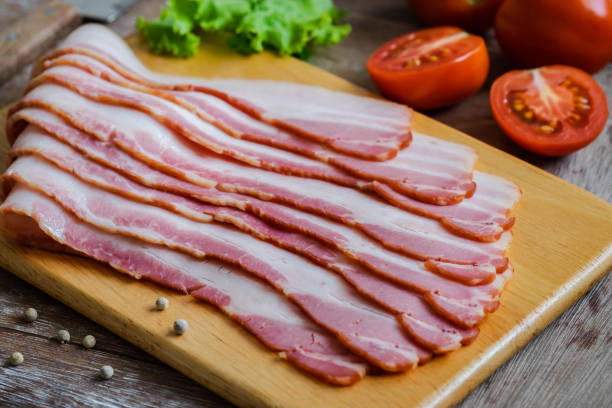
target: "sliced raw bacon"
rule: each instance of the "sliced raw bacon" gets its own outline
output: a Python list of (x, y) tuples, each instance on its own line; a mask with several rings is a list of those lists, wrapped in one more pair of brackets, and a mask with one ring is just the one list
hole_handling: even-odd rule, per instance
[(232, 263), (266, 281), (299, 305), (314, 321), (334, 333), (345, 346), (374, 365), (390, 372), (404, 371), (429, 360), (432, 354), (411, 341), (393, 315), (386, 312), (360, 295), (340, 278), (296, 255), (275, 246), (253, 238), (235, 229), (216, 223), (196, 222), (163, 209), (129, 200), (85, 183), (67, 173), (45, 163), (42, 159), (31, 156), (27, 164), (21, 165), (23, 158), (16, 160), (5, 173), (4, 178), (17, 182), (46, 195), (87, 223), (112, 233), (118, 233), (140, 239), (153, 244), (161, 244), (200, 257), (210, 257)]
[(22, 186), (17, 185), (0, 208), (6, 230), (19, 236), (24, 243), (32, 245), (31, 234), (41, 235), (72, 250), (108, 264), (117, 270), (138, 279), (146, 279), (183, 292), (190, 292), (193, 296), (217, 307), (253, 334), (270, 349), (275, 351), (302, 370), (322, 380), (335, 385), (351, 385), (365, 376), (367, 366), (362, 360), (349, 352), (334, 338), (315, 325), (294, 305), (267, 285), (249, 276), (232, 265), (210, 260), (202, 260), (128, 237), (110, 234), (82, 222), (68, 213), (52, 200)]
[(57, 82), (93, 100), (133, 108), (141, 111), (196, 143), (215, 153), (243, 162), (251, 166), (263, 168), (281, 173), (317, 178), (353, 187), (358, 187), (359, 180), (328, 164), (270, 147), (234, 138), (182, 108), (161, 98), (117, 86), (72, 67), (62, 66), (51, 68), (32, 80), (30, 86), (34, 87), (47, 81)]
[[(378, 99), (334, 91), (318, 87), (278, 81), (252, 80), (214, 80), (194, 79), (175, 81), (170, 77), (154, 75), (147, 72), (124, 42), (109, 29), (96, 25), (87, 25), (76, 30), (62, 43), (61, 49), (53, 55), (84, 49), (95, 57), (112, 63), (126, 76), (133, 80), (145, 82), (156, 87), (175, 89), (193, 89), (217, 95), (241, 109), (269, 123), (279, 125), (298, 133), (302, 136), (323, 143), (341, 152), (372, 160), (385, 160), (392, 157), (410, 142), (410, 126), (412, 111), (405, 106)], [(248, 89), (240, 88), (248, 84)], [(110, 54), (102, 50), (111, 50)]]
[[(213, 216), (217, 221), (229, 223), (259, 238), (308, 257), (312, 260), (342, 275), (361, 293), (394, 313), (401, 314), (401, 321), (410, 323), (407, 327), (417, 342), (438, 353), (449, 351), (472, 341), (477, 334), (477, 330), (463, 330), (453, 326), (433, 314), (420, 295), (397, 286), (381, 278), (367, 272), (359, 265), (346, 259), (343, 255), (305, 236), (273, 227), (245, 212), (217, 206), (196, 205), (181, 197), (147, 188), (123, 178), (113, 171), (86, 159), (67, 146), (32, 127), (28, 127), (18, 138), (11, 153), (21, 157), (30, 154), (34, 154), (49, 161), (63, 170), (73, 174), (85, 181), (107, 190), (142, 202), (151, 203), (174, 211), (189, 218), (200, 221), (203, 213)], [(26, 158), (21, 159), (20, 166), (37, 166), (37, 162)], [(414, 328), (429, 327), (427, 333)], [(480, 313), (484, 315), (480, 306)]]
[[(244, 211), (250, 211), (274, 223), (308, 234), (329, 244), (357, 259), (374, 270), (382, 269), (385, 274), (404, 280), (405, 272), (395, 272), (390, 266), (398, 263), (393, 259), (400, 259), (399, 264), (403, 263), (403, 257), (380, 247), (362, 234), (358, 234), (340, 224), (326, 220), (314, 215), (291, 211), (286, 207), (258, 200), (240, 194), (228, 193), (179, 180), (153, 169), (102, 141), (98, 141), (67, 125), (60, 119), (48, 112), (30, 108), (19, 111), (8, 122), (23, 121), (35, 124), (92, 159), (112, 168), (138, 182), (147, 186), (195, 198), (201, 201), (217, 205), (234, 207)], [(495, 275), (495, 269), (487, 266), (462, 266), (439, 262), (427, 262), (426, 265), (432, 271), (472, 285), (486, 283), (492, 281)], [(32, 151), (40, 150), (44, 144), (38, 141), (29, 144), (28, 149)], [(22, 146), (28, 138), (20, 137)], [(405, 269), (399, 267), (398, 271)]]
[(472, 181), (472, 171), (477, 157), (474, 151), (466, 146), (456, 144), (413, 132), (413, 140), (409, 149), (402, 149), (396, 157), (383, 163), (357, 159), (337, 152), (284, 131), (257, 121), (213, 95), (192, 91), (167, 91), (148, 87), (122, 77), (109, 67), (94, 59), (80, 54), (69, 54), (44, 62), (45, 67), (69, 65), (85, 70), (91, 74), (121, 86), (148, 93), (170, 100), (198, 115), (202, 119), (215, 125), (227, 133), (235, 137), (273, 146), (333, 164), (366, 181), (376, 180), (384, 183), (403, 195), (411, 196), (423, 201), (438, 204), (456, 203), (473, 194), (475, 185)]
[(435, 206), (412, 199), (393, 190), (383, 183), (373, 182), (372, 187), (379, 195), (398, 207), (426, 217), (439, 220), (445, 227), (461, 236), (484, 242), (492, 242), (498, 240), (505, 230), (509, 230), (514, 223), (514, 217), (510, 216), (511, 211), (520, 198), (521, 192), (515, 184), (505, 179), (485, 173), (474, 171), (473, 180), (478, 186), (478, 192), (468, 200), (463, 200), (459, 205)]
[[(154, 204), (169, 209), (194, 220), (207, 222), (212, 215), (217, 221), (229, 223), (258, 237), (303, 255), (343, 275), (363, 294), (369, 295), (368, 289), (362, 287), (346, 274), (359, 269), (358, 265), (351, 265), (338, 254), (318, 243), (300, 235), (268, 226), (248, 213), (227, 208), (198, 204), (185, 198), (142, 186), (123, 177), (113, 171), (86, 159), (69, 147), (57, 141), (31, 125), (18, 138), (11, 151), (12, 156), (35, 154), (86, 181), (102, 188), (140, 201)], [(486, 312), (494, 311), (498, 305), (497, 298), (506, 279), (500, 278), (494, 284), (473, 289), (456, 287), (452, 283), (434, 276), (420, 263), (383, 249), (362, 235), (346, 227), (310, 214), (305, 214), (274, 204), (256, 202), (245, 203), (268, 218), (270, 214), (281, 213), (275, 220), (296, 220), (292, 226), (294, 230), (313, 224), (312, 230), (323, 236), (332, 247), (349, 254), (377, 273), (411, 288), (419, 293), (438, 292), (464, 306), (462, 314), (466, 321), (452, 320), (470, 328), (483, 320)], [(381, 291), (375, 290), (370, 298), (394, 312), (399, 309), (395, 306), (389, 307), (389, 300), (375, 295)], [(37, 166), (36, 160), (27, 165), (29, 158), (23, 158), (17, 168), (25, 168), (30, 171)], [(439, 268), (460, 268), (466, 266), (447, 264), (439, 262), (434, 265)], [(380, 286), (385, 284), (380, 278), (369, 278), (370, 288), (376, 280)], [(52, 173), (54, 169), (39, 169), (40, 174)], [(491, 280), (496, 277), (495, 270), (490, 268)], [(443, 311), (444, 315), (452, 313), (456, 306), (449, 310)], [(15, 171), (14, 166), (8, 175)], [(441, 307), (436, 302), (437, 310)], [(283, 209), (288, 212), (283, 215)]]
[[(105, 107), (110, 110), (105, 114), (101, 109), (96, 111), (95, 115), (82, 105), (75, 106), (68, 98), (71, 92), (59, 99), (63, 88), (52, 85), (43, 85), (32, 90), (17, 106), (37, 105), (43, 92), (48, 93), (50, 98), (55, 95), (56, 103), (45, 103), (45, 108), (53, 111), (78, 128), (105, 140), (111, 140), (129, 153), (155, 167), (185, 180), (207, 187), (215, 187), (221, 190), (252, 195), (265, 200), (271, 200), (323, 215), (361, 229), (387, 246), (422, 260), (431, 259), (467, 264), (491, 264), (500, 269), (506, 268), (507, 262), (504, 254), (509, 242), (509, 232), (503, 233), (499, 242), (481, 243), (459, 237), (451, 233), (436, 221), (422, 218), (389, 205), (366, 193), (313, 179), (299, 178), (242, 166), (210, 154), (194, 145), (177, 137), (151, 118), (137, 111), (115, 107)], [(107, 115), (113, 115), (112, 122)]]
[[(301, 213), (280, 205), (262, 201), (240, 194), (228, 193), (179, 180), (153, 169), (110, 145), (92, 138), (69, 126), (56, 116), (48, 112), (31, 108), (20, 111), (12, 116), (9, 121), (15, 128), (19, 128), (15, 121), (24, 121), (33, 123), (97, 162), (106, 165), (146, 186), (194, 198), (204, 202), (222, 206), (229, 206), (245, 211), (252, 212), (276, 224), (305, 233), (319, 239), (356, 259), (373, 270), (378, 270), (395, 280), (406, 283), (410, 286), (420, 288), (423, 283), (414, 283), (410, 274), (404, 271), (412, 269), (400, 266), (408, 261), (404, 257), (380, 247), (369, 238), (342, 225), (311, 214)], [(472, 285), (487, 283), (495, 278), (495, 268), (484, 266), (464, 266), (428, 261), (425, 265), (432, 271)], [(44, 141), (47, 137), (43, 134), (32, 135), (37, 140), (31, 140), (29, 132), (21, 135), (14, 147), (14, 152), (22, 150), (43, 155), (48, 154), (41, 150), (50, 143)]]
[[(437, 219), (445, 226), (459, 235), (483, 241), (490, 241), (494, 238), (499, 239), (504, 230), (512, 226), (512, 219), (508, 218), (511, 209), (520, 193), (513, 184), (492, 176), (487, 176), (475, 171), (475, 177), (483, 184), (474, 197), (457, 205), (445, 207), (423, 203), (398, 194), (402, 206), (412, 212)], [(43, 121), (59, 126), (56, 120), (38, 109), (30, 108), (17, 109), (24, 106), (39, 106), (58, 113), (80, 128), (85, 128), (102, 139), (107, 139), (114, 131), (114, 126), (109, 119), (118, 108), (113, 108), (87, 100), (63, 88), (53, 85), (43, 85), (33, 90), (13, 108), (16, 112), (8, 119), (7, 132), (12, 141), (23, 127), (18, 124), (23, 120), (33, 122), (44, 128), (51, 126), (39, 123)], [(488, 232), (477, 236), (473, 230), (480, 227)], [(122, 131), (136, 133), (137, 129), (131, 130), (128, 124), (122, 127)], [(75, 114), (69, 110), (78, 104), (79, 114)], [(121, 121), (126, 123), (130, 122), (127, 117)], [(377, 189), (381, 183), (372, 183)], [(144, 118), (137, 115), (134, 120)], [(127, 112), (119, 109), (118, 114)], [(383, 188), (383, 195), (389, 193)], [(203, 179), (200, 183), (207, 183)], [(137, 112), (126, 111), (132, 114)]]

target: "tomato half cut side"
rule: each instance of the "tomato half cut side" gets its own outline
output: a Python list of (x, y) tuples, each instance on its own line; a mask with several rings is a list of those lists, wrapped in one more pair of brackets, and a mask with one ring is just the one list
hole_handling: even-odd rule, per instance
[(593, 141), (603, 131), (608, 115), (607, 99), (604, 91), (590, 75), (576, 68), (559, 65), (554, 65), (528, 70), (511, 71), (501, 76), (493, 83), (490, 94), (490, 101), (493, 114), (499, 126), (511, 139), (524, 148), (535, 153), (548, 156), (560, 156), (576, 151)]
[(428, 29), (412, 32), (389, 41), (372, 54), (366, 66), (379, 91), (388, 98), (411, 106), (418, 109), (431, 109), (451, 105), (476, 92), (483, 84), (488, 73), (489, 59), (484, 41), (481, 37), (470, 34), (456, 27), (436, 27)]

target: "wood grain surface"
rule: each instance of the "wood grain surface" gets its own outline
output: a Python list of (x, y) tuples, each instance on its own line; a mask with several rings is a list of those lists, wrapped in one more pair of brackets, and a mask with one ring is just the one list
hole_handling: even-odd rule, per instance
[[(0, 271), (0, 360), (17, 347), (27, 348), (42, 336), (45, 340), (37, 351), (38, 356), (55, 355), (59, 346), (48, 338), (58, 328), (64, 327), (80, 336), (91, 332), (99, 338), (100, 350), (77, 351), (64, 354), (60, 370), (69, 370), (76, 385), (62, 380), (57, 367), (44, 358), (31, 365), (26, 376), (19, 371), (3, 367), (0, 377), (0, 402), (11, 406), (46, 405), (44, 401), (54, 401), (57, 406), (100, 405), (125, 405), (135, 401), (144, 406), (162, 405), (199, 406), (231, 406), (162, 364), (138, 368), (141, 358), (145, 355), (102, 328), (7, 273)], [(611, 280), (609, 275), (567, 312), (480, 386), (462, 404), (467, 406), (610, 406), (612, 382), (608, 374), (612, 368), (612, 361), (609, 350), (612, 343), (610, 294)], [(612, 154), (612, 133), (609, 126), (594, 144), (576, 154), (560, 159), (541, 159), (528, 154), (511, 144), (495, 126), (488, 107), (488, 92), (486, 88), (452, 109), (429, 113), (434, 117), (471, 134), (484, 141), (525, 159), (549, 171), (590, 190), (608, 201), (612, 201), (612, 171), (609, 160)], [(353, 25), (353, 34), (340, 46), (316, 50), (312, 63), (373, 90), (362, 64), (370, 52), (383, 41), (417, 26), (409, 11), (402, 1), (381, 0), (376, 2), (360, 1), (336, 1), (341, 5), (350, 8), (349, 20)], [(126, 370), (134, 380), (112, 385), (112, 392), (102, 383), (94, 381), (95, 370), (90, 367), (91, 356), (98, 353), (117, 357), (112, 364), (121, 369), (122, 363), (133, 368)], [(158, 12), (160, 1), (142, 2), (114, 25), (122, 35), (131, 32), (135, 15), (153, 16)], [(5, 104), (17, 98), (25, 85), (28, 69), (0, 88), (0, 103)], [(492, 60), (490, 80), (511, 67), (501, 56), (492, 36), (488, 33), (487, 38)], [(18, 322), (19, 310), (28, 305), (36, 305), (47, 323), (43, 327)], [(608, 97), (612, 96), (612, 69), (609, 67), (595, 77), (605, 87)], [(11, 1), (0, 1), (0, 21), (7, 16), (5, 5)], [(19, 341), (3, 346), (19, 334)], [(78, 398), (69, 390), (83, 390)], [(42, 399), (45, 394), (54, 395), (53, 399)], [(151, 370), (159, 375), (147, 375)], [(12, 309), (5, 304), (15, 304)]]
[(80, 24), (81, 18), (79, 11), (75, 8), (62, 0), (47, 0), (39, 4), (22, 17), (8, 24), (2, 26), (0, 33), (0, 82), (3, 82), (11, 77), (25, 66), (31, 63), (54, 44), (57, 38), (65, 36)]

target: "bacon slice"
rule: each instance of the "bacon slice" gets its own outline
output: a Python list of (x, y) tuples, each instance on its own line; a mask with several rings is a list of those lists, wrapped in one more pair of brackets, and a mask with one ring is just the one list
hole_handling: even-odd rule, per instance
[(138, 279), (146, 279), (183, 292), (189, 292), (195, 297), (214, 305), (254, 335), (265, 345), (305, 372), (333, 385), (351, 385), (363, 378), (368, 367), (362, 360), (349, 352), (333, 337), (316, 326), (294, 305), (267, 285), (249, 276), (234, 266), (213, 260), (201, 260), (131, 238), (107, 233), (80, 221), (75, 217), (69, 214), (53, 201), (40, 194), (18, 185), (11, 193), (0, 208), (6, 230), (16, 234), (20, 241), (32, 245), (32, 235), (41, 240), (46, 238), (79, 253), (108, 264), (117, 270)]
[[(252, 212), (270, 221), (310, 235), (327, 243), (355, 258), (375, 270), (379, 269), (376, 265), (387, 265), (397, 263), (392, 260), (400, 255), (382, 249), (361, 234), (356, 234), (344, 226), (313, 215), (295, 212), (296, 216), (286, 207), (264, 202), (240, 194), (228, 193), (185, 182), (154, 170), (104, 142), (97, 141), (70, 127), (51, 113), (30, 108), (18, 112), (8, 120), (14, 128), (21, 128), (16, 123), (22, 120), (33, 123), (75, 148), (94, 160), (112, 168), (144, 185), (192, 197), (211, 204), (233, 207)], [(494, 268), (485, 266), (443, 268), (448, 264), (441, 262), (433, 263), (427, 262), (428, 269), (463, 282), (474, 285), (492, 281), (495, 274)], [(400, 276), (404, 273), (385, 272), (391, 275)], [(31, 150), (39, 142), (30, 143)], [(384, 266), (382, 270), (389, 270), (389, 266)]]
[[(194, 145), (180, 139), (146, 115), (136, 111), (114, 107), (105, 114), (100, 110), (94, 115), (81, 105), (77, 108), (66, 97), (44, 107), (52, 110), (77, 127), (104, 140), (111, 140), (132, 155), (157, 168), (191, 182), (207, 187), (214, 187), (221, 190), (252, 195), (265, 200), (272, 200), (326, 216), (361, 229), (388, 247), (423, 260), (432, 259), (467, 264), (491, 264), (500, 269), (506, 268), (507, 262), (504, 254), (509, 240), (509, 232), (504, 233), (499, 242), (481, 243), (459, 237), (449, 232), (436, 221), (422, 218), (386, 204), (369, 195), (356, 190), (312, 179), (298, 178), (242, 166), (210, 154)], [(33, 89), (23, 100), (22, 104), (38, 100), (38, 94), (45, 92), (58, 97), (61, 87), (47, 85)], [(112, 114), (115, 122), (105, 118)], [(112, 124), (121, 122), (121, 127)], [(63, 109), (64, 102), (70, 104)]]
[(251, 166), (262, 168), (281, 173), (317, 178), (357, 188), (359, 181), (341, 170), (322, 162), (306, 158), (277, 149), (234, 138), (182, 108), (161, 98), (120, 87), (102, 80), (73, 67), (61, 66), (52, 68), (32, 80), (30, 86), (34, 87), (47, 81), (57, 82), (93, 100), (141, 110), (181, 135), (213, 152), (245, 163)]
[(491, 242), (499, 239), (503, 231), (510, 229), (514, 223), (514, 217), (510, 216), (511, 211), (521, 197), (521, 191), (515, 184), (505, 179), (490, 174), (474, 171), (473, 178), (478, 187), (478, 192), (468, 200), (462, 201), (459, 205), (439, 206), (433, 206), (410, 198), (398, 193), (384, 184), (376, 182), (371, 184), (376, 193), (398, 207), (430, 218), (439, 220), (444, 226), (460, 235), (473, 239), (485, 242)]
[[(483, 241), (499, 239), (504, 230), (509, 228), (513, 221), (509, 216), (510, 211), (520, 194), (515, 185), (493, 176), (487, 176), (475, 171), (475, 178), (484, 184), (474, 198), (454, 206), (440, 206), (423, 203), (398, 194), (402, 202), (400, 206), (412, 212), (437, 220), (459, 235)], [(23, 120), (35, 123), (44, 128), (63, 126), (57, 119), (35, 108), (17, 108), (25, 106), (39, 106), (56, 112), (80, 128), (84, 128), (102, 139), (107, 139), (114, 130), (114, 124), (105, 118), (111, 117), (117, 108), (112, 108), (89, 101), (63, 88), (52, 85), (43, 85), (33, 90), (13, 108), (15, 112), (9, 119), (7, 131), (12, 141), (23, 127), (19, 123)], [(480, 236), (474, 233), (474, 229), (481, 227), (491, 232)], [(79, 106), (79, 114), (69, 111), (75, 106)], [(130, 131), (126, 124), (122, 131)], [(139, 120), (144, 116), (138, 116), (132, 120)], [(126, 110), (118, 110), (120, 114)], [(373, 183), (375, 187), (381, 183)], [(212, 182), (206, 185), (213, 186)]]
[(477, 158), (476, 153), (469, 147), (414, 133), (410, 148), (401, 150), (396, 157), (383, 163), (357, 159), (337, 152), (256, 120), (213, 95), (194, 91), (167, 91), (148, 87), (122, 77), (109, 67), (90, 57), (78, 54), (69, 54), (44, 62), (46, 68), (64, 65), (74, 66), (84, 70), (91, 74), (121, 86), (148, 93), (167, 99), (189, 110), (204, 120), (213, 124), (232, 136), (280, 148), (338, 166), (355, 176), (368, 181), (375, 180), (385, 183), (401, 194), (410, 196), (422, 201), (438, 204), (446, 204), (460, 202), (464, 196), (472, 196), (475, 186), (472, 180), (472, 171)]
[[(177, 81), (170, 77), (158, 76), (147, 72), (124, 42), (110, 30), (102, 26), (88, 25), (75, 30), (62, 44), (62, 49), (55, 55), (83, 48), (95, 56), (111, 61), (126, 74), (161, 87), (190, 89), (195, 86), (198, 90), (219, 95), (230, 103), (263, 120), (290, 129), (304, 137), (323, 143), (341, 152), (372, 160), (385, 160), (390, 158), (409, 143), (412, 112), (408, 107), (379, 99), (333, 91), (318, 87), (278, 81), (252, 80), (215, 80), (193, 79)], [(250, 90), (238, 89), (247, 83)], [(258, 94), (265, 88), (265, 95)], [(110, 54), (102, 50), (112, 50)]]
[[(286, 207), (262, 201), (239, 194), (225, 192), (182, 181), (155, 170), (110, 145), (96, 140), (69, 126), (56, 116), (48, 112), (30, 108), (19, 111), (8, 120), (13, 128), (21, 128), (17, 124), (21, 120), (33, 123), (92, 159), (116, 170), (143, 185), (191, 197), (204, 202), (222, 206), (229, 206), (245, 211), (252, 212), (272, 222), (307, 234), (319, 239), (354, 258), (375, 271), (382, 270), (385, 275), (404, 283), (411, 282), (410, 274), (405, 274), (407, 268), (400, 266), (406, 262), (405, 258), (393, 252), (384, 249), (362, 234), (354, 232), (341, 224), (326, 220), (314, 215), (291, 211)], [(426, 266), (432, 271), (472, 285), (487, 283), (495, 278), (495, 269), (487, 266), (462, 266), (439, 262), (427, 261)], [(41, 149), (48, 144), (43, 141), (47, 137), (43, 134), (33, 136), (38, 140), (30, 141), (30, 133), (21, 135), (14, 147), (14, 153), (20, 150), (46, 155)], [(411, 287), (421, 287), (422, 283), (406, 283)]]
[[(346, 274), (359, 274), (360, 268), (317, 242), (296, 234), (271, 227), (246, 213), (222, 207), (202, 205), (175, 195), (148, 188), (132, 182), (109, 169), (105, 168), (85, 159), (68, 147), (32, 127), (25, 129), (11, 150), (12, 155), (36, 154), (84, 180), (116, 193), (169, 209), (192, 219), (205, 222), (211, 219), (204, 214), (215, 217), (217, 221), (230, 223), (258, 237), (303, 255), (343, 275), (362, 293), (394, 312), (404, 313), (410, 310), (389, 306), (389, 299), (376, 295), (381, 292), (377, 289), (371, 292)], [(412, 288), (420, 293), (440, 292), (462, 304), (471, 313), (461, 312), (465, 321), (453, 318), (463, 326), (470, 327), (480, 323), (484, 318), (486, 311), (492, 312), (498, 305), (497, 298), (505, 281), (502, 279), (492, 285), (473, 289), (463, 289), (433, 275), (419, 263), (383, 249), (349, 228), (319, 219), (318, 228), (322, 236), (329, 237), (332, 247), (346, 251), (374, 271)], [(297, 221), (293, 227), (315, 222), (318, 217), (303, 213), (307, 221)], [(379, 278), (371, 277), (367, 283), (371, 287), (384, 286), (385, 282)], [(275, 207), (284, 208), (273, 204), (252, 204), (264, 212), (270, 207), (273, 214)], [(26, 157), (17, 164), (31, 171), (38, 166), (35, 161), (28, 166)], [(52, 173), (53, 169), (39, 169), (40, 174)], [(438, 267), (461, 267), (437, 262)], [(391, 287), (388, 291), (393, 298), (399, 297)], [(297, 217), (284, 216), (278, 218), (289, 220)], [(432, 341), (427, 339), (417, 339), (425, 344)], [(434, 351), (446, 350), (442, 346)], [(455, 307), (444, 314), (452, 313)], [(495, 277), (494, 269), (491, 274)]]
[(112, 233), (118, 233), (185, 252), (198, 257), (210, 257), (235, 264), (269, 283), (296, 303), (316, 322), (335, 334), (346, 347), (372, 364), (390, 372), (404, 371), (429, 360), (432, 354), (415, 344), (407, 337), (394, 317), (361, 296), (340, 278), (296, 255), (262, 241), (252, 239), (249, 235), (217, 223), (196, 222), (160, 208), (128, 200), (122, 197), (89, 185), (35, 157), (27, 157), (28, 163), (23, 164), (24, 158), (16, 160), (5, 173), (4, 178), (12, 180), (51, 197), (63, 207), (72, 212), (81, 220)]
[[(114, 85), (70, 66), (58, 66), (46, 70), (31, 82), (32, 87), (49, 82), (58, 83), (69, 88), (90, 99), (136, 109), (143, 111), (180, 134), (212, 151), (254, 166), (278, 172), (321, 179), (357, 188), (370, 189), (369, 184), (353, 177), (338, 168), (317, 160), (310, 159), (266, 145), (256, 144), (229, 136), (216, 127), (177, 105), (158, 97)], [(375, 163), (347, 157), (341, 157), (331, 161), (345, 169), (351, 169), (365, 180), (376, 179), (383, 180), (396, 189), (419, 199), (437, 204), (455, 203), (473, 194), (475, 186), (471, 179), (471, 173), (476, 157), (474, 153), (467, 158), (461, 156), (450, 162), (451, 168), (445, 170), (445, 163), (429, 171), (419, 170), (419, 166), (432, 167), (423, 163), (423, 159), (414, 160), (426, 146), (417, 146), (416, 152), (403, 155), (389, 163)], [(420, 144), (425, 145), (430, 141), (420, 137)], [(459, 161), (459, 170), (454, 169), (452, 165)]]
[[(113, 171), (86, 159), (67, 146), (37, 130), (30, 126), (18, 138), (11, 152), (14, 157), (35, 154), (87, 182), (109, 191), (143, 202), (160, 206), (197, 221), (201, 221), (204, 213), (214, 217), (216, 221), (229, 223), (261, 239), (305, 256), (345, 277), (359, 292), (373, 300), (391, 312), (402, 315), (402, 322), (407, 320), (404, 315), (411, 316), (406, 326), (418, 342), (436, 353), (447, 352), (470, 342), (474, 339), (478, 331), (457, 328), (434, 315), (421, 296), (368, 273), (359, 265), (346, 259), (343, 255), (310, 238), (271, 226), (247, 213), (223, 207), (198, 205), (179, 196), (162, 192), (142, 186), (120, 176)], [(36, 161), (25, 158), (18, 163), (22, 166), (38, 166)], [(416, 325), (431, 328), (426, 332), (416, 331), (412, 328)], [(481, 306), (475, 313), (485, 316)]]

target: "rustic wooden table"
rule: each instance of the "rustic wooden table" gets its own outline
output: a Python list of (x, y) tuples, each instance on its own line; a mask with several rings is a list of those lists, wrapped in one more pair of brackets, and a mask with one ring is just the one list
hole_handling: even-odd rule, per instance
[[(0, 406), (66, 406), (227, 407), (231, 404), (35, 288), (0, 269)], [(518, 406), (565, 407), (586, 406), (597, 407), (612, 406), (612, 303), (610, 299), (612, 280), (609, 274), (567, 311), (468, 396), (459, 406)], [(602, 135), (587, 148), (564, 158), (552, 159), (531, 155), (510, 142), (496, 126), (489, 107), (488, 89), (493, 79), (512, 67), (500, 51), (491, 32), (486, 37), (492, 61), (491, 71), (486, 86), (475, 95), (454, 107), (428, 113), (433, 117), (531, 163), (612, 202), (612, 124), (610, 119)], [(367, 56), (382, 43), (396, 36), (420, 27), (403, 0), (336, 0), (336, 4), (349, 10), (348, 20), (353, 26), (353, 33), (340, 45), (316, 50), (311, 63), (375, 92), (364, 66)], [(151, 19), (157, 14), (163, 0), (139, 2), (111, 26), (121, 35), (133, 33), (135, 19), (139, 14)], [(29, 66), (0, 87), (0, 107), (10, 103), (21, 95), (29, 77)], [(0, 28), (37, 4), (37, 0), (0, 0)], [(612, 64), (595, 76), (612, 102)], [(16, 369), (9, 368), (7, 357), (15, 349), (23, 353), (28, 363)], [(97, 380), (97, 370), (103, 363), (115, 367), (115, 376), (111, 382)], [(21, 314), (26, 307), (35, 307), (39, 312), (39, 320), (32, 324), (23, 322)], [(72, 336), (71, 344), (59, 345), (54, 339), (57, 329), (68, 329)], [(99, 341), (94, 350), (82, 349), (80, 339), (87, 334), (93, 334)]]

